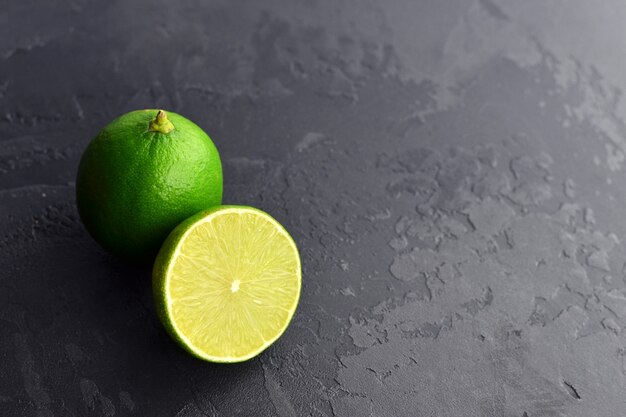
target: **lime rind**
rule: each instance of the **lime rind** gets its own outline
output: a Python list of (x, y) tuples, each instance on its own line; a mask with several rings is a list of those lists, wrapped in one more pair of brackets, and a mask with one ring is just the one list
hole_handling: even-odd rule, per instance
[(155, 109), (133, 111), (117, 117), (103, 128), (89, 144), (81, 157), (76, 178), (76, 204), (81, 220), (89, 234), (107, 251), (129, 261), (142, 263), (153, 258), (171, 231), (182, 221), (198, 212), (222, 204), (223, 176), (221, 161), (218, 150), (209, 136), (198, 125), (178, 114)]

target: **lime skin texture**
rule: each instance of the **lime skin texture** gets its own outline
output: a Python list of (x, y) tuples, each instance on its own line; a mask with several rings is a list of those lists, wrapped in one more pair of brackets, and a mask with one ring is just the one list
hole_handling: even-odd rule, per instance
[(89, 233), (105, 250), (127, 260), (143, 262), (154, 256), (169, 233), (183, 220), (200, 211), (221, 204), (223, 188), (222, 166), (218, 151), (211, 139), (199, 126), (176, 113), (153, 109), (133, 111), (118, 117), (101, 130), (88, 146), (80, 161), (76, 184), (77, 207), (82, 221)]

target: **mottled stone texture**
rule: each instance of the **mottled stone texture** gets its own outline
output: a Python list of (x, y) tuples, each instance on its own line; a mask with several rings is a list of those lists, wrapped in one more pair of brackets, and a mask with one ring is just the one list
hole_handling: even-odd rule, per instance
[[(312, 416), (613, 417), (626, 415), (626, 181), (623, 177), (626, 147), (626, 39), (624, 2), (487, 0), (181, 1), (68, 1), (5, 0), (0, 9), (0, 416), (139, 416), (162, 417), (231, 416)], [(284, 337), (258, 359), (232, 366), (206, 364), (190, 357), (172, 343), (154, 318), (148, 268), (128, 266), (106, 254), (89, 238), (78, 220), (74, 199), (74, 176), (81, 152), (100, 127), (121, 112), (156, 106), (184, 114), (208, 131), (220, 149), (225, 165), (225, 202), (255, 205), (273, 214), (292, 233), (303, 253), (304, 285), (299, 310)]]

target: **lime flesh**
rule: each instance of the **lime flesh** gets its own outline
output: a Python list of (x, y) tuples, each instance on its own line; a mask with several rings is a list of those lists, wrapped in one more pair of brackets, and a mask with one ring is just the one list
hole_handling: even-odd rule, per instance
[(282, 226), (268, 214), (250, 207), (236, 206), (221, 206), (198, 214), (185, 221), (172, 232), (165, 242), (156, 260), (153, 275), (153, 290), (158, 313), (164, 325), (174, 339), (193, 355), (210, 362), (241, 362), (256, 356), (279, 338), (286, 329), (296, 309), (301, 289), (301, 267), (299, 253), (293, 240)]

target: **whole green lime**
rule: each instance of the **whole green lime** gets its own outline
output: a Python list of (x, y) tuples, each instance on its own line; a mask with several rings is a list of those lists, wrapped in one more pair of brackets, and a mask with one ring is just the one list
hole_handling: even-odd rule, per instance
[(106, 126), (87, 147), (80, 162), (76, 184), (77, 205), (81, 219), (89, 233), (109, 252), (131, 260), (142, 261), (155, 254), (166, 237), (181, 221), (202, 210), (221, 204), (223, 185), (221, 161), (217, 149), (207, 134), (193, 122), (175, 113), (149, 109), (130, 112), (119, 117)]

